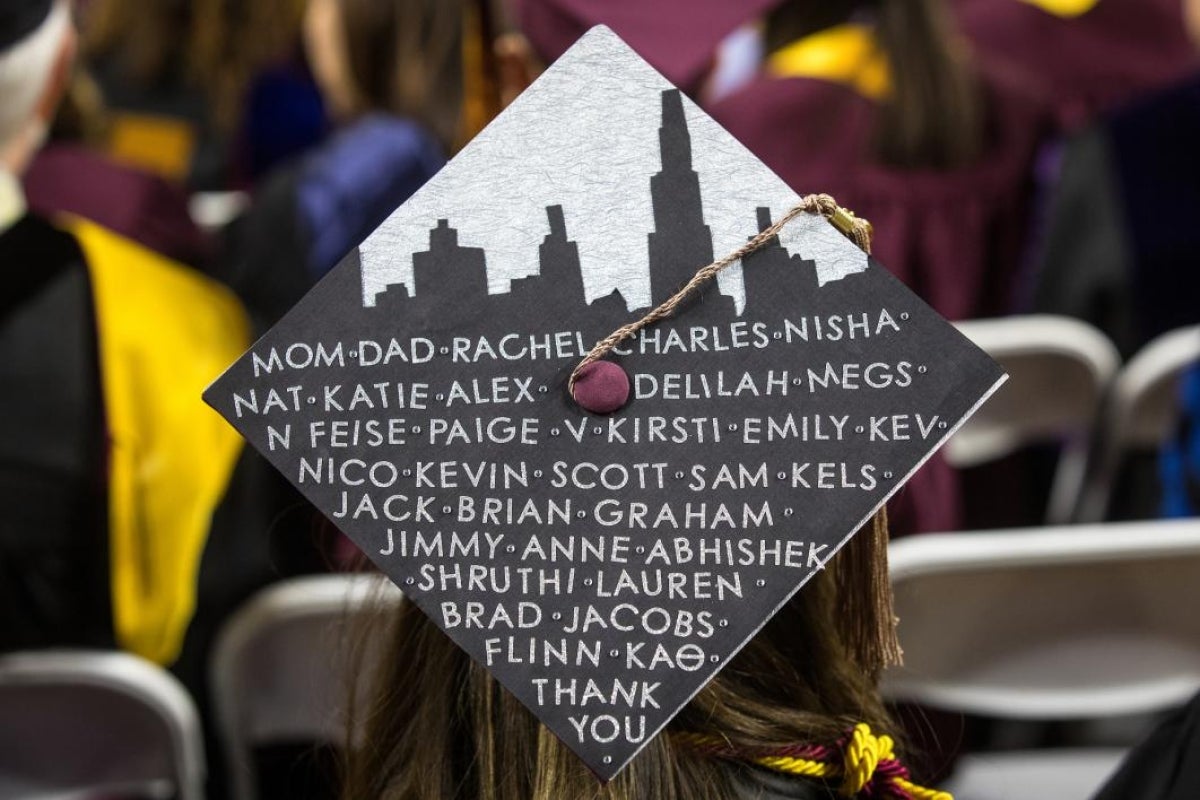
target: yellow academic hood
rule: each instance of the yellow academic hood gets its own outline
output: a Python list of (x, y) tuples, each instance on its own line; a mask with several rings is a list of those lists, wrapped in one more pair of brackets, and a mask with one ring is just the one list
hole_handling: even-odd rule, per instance
[(1072, 18), (1080, 16), (1088, 12), (1098, 4), (1100, 0), (1019, 0), (1036, 7), (1052, 15), (1064, 18)]

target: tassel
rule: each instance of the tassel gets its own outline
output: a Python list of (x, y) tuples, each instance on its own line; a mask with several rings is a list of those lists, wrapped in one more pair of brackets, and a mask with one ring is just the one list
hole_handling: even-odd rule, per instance
[(838, 558), (836, 579), (839, 609), (849, 623), (846, 627), (847, 645), (866, 673), (877, 679), (884, 667), (902, 664), (902, 651), (897, 637), (893, 598), (887, 563), (888, 529), (886, 507), (880, 509), (870, 522), (850, 539)]

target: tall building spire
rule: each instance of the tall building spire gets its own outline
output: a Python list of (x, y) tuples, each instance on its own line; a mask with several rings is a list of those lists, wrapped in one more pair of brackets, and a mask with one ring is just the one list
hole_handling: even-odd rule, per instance
[(550, 232), (546, 239), (553, 239), (566, 240), (566, 231), (563, 207), (559, 204), (546, 207), (547, 216), (550, 228)]
[[(660, 150), (662, 159), (663, 170), (692, 171), (692, 156), (690, 135), (688, 131), (680, 90), (669, 90), (662, 93), (662, 123), (659, 129)], [(668, 164), (668, 159), (672, 159), (672, 163)]]
[(656, 304), (668, 298), (700, 268), (713, 260), (712, 234), (704, 219), (699, 177), (692, 165), (691, 142), (681, 93), (675, 88), (662, 93), (662, 121), (659, 131), (661, 170), (651, 177), (651, 192), (655, 230), (649, 234), (649, 256), (652, 302)]
[(549, 304), (562, 308), (577, 308), (587, 305), (580, 262), (578, 244), (568, 239), (564, 211), (562, 205), (552, 205), (545, 208), (550, 230), (538, 248), (539, 270), (537, 274), (513, 280), (510, 285), (510, 296), (515, 299), (522, 298), (520, 302)]

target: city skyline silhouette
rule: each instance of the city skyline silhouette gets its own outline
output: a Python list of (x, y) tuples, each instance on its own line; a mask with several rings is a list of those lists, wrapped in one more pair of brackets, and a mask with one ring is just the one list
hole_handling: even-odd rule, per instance
[[(445, 329), (468, 317), (477, 315), (480, 307), (499, 317), (527, 312), (531, 304), (552, 304), (564, 308), (586, 309), (588, 316), (635, 311), (617, 288), (589, 303), (586, 296), (578, 243), (570, 237), (562, 204), (544, 206), (549, 229), (538, 248), (538, 272), (510, 280), (509, 292), (489, 292), (486, 248), (462, 246), (448, 218), (440, 218), (429, 231), (428, 248), (414, 253), (412, 287), (403, 281), (389, 284), (374, 297), (376, 312), (420, 310), (421, 315)], [(712, 231), (706, 221), (699, 175), (693, 165), (691, 137), (679, 89), (661, 91), (661, 122), (658, 130), (660, 169), (649, 177), (653, 227), (646, 233), (652, 305), (657, 305), (670, 297), (701, 268), (714, 260)], [(745, 299), (741, 314), (782, 291), (812, 291), (819, 287), (812, 261), (788, 252), (776, 236), (744, 259), (743, 280)], [(715, 281), (690, 302), (702, 302), (708, 312), (730, 317), (739, 316), (733, 296), (720, 292)], [(760, 206), (756, 208), (757, 228), (746, 233), (747, 239), (772, 224), (770, 207)]]

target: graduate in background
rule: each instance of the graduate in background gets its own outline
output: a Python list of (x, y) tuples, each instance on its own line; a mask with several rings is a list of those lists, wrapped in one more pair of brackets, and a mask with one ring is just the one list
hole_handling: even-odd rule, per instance
[(896, 4), (856, 0), (820, 3), (792, 0), (767, 17), (767, 60), (760, 77), (737, 93), (710, 106), (712, 115), (799, 192), (826, 191), (876, 225), (875, 256), (937, 310), (953, 320), (1007, 312), (1029, 212), (1030, 175), (1042, 125), (1040, 107), (974, 68), (964, 47), (953, 33), (940, 0)]
[[(1127, 358), (1153, 337), (1169, 330), (1200, 321), (1200, 280), (1196, 267), (1200, 262), (1200, 237), (1194, 224), (1200, 212), (1200, 170), (1195, 146), (1200, 137), (1200, 73), (1106, 115), (1065, 145), (1060, 182), (1050, 204), (1050, 214), (1032, 301), (1036, 312), (1070, 314), (1104, 329)], [(1188, 29), (1200, 51), (1200, 2), (1186, 0)]]
[(212, 255), (210, 239), (200, 230), (190, 214), (188, 196), (184, 187), (152, 172), (116, 162), (104, 152), (113, 120), (94, 81), (78, 63), (52, 125), (46, 145), (38, 152), (21, 179), (30, 209), (51, 219), (65, 213), (83, 217), (174, 260), (203, 269)]
[(1058, 126), (1066, 132), (1076, 131), (1100, 114), (1177, 80), (1198, 64), (1182, 28), (1181, 0), (950, 0), (956, 19), (982, 61), (992, 69), (1009, 73), (1053, 108)]
[(247, 341), (247, 326), (240, 304), (223, 288), (96, 225), (75, 219), (61, 229), (28, 211), (18, 178), (39, 147), (70, 70), (76, 40), (66, 0), (13, 0), (0, 7), (0, 93), (7, 99), (0, 117), (0, 253), (7, 285), (0, 313), (0, 382), (5, 388), (0, 426), (0, 594), (0, 649), (76, 644), (120, 646), (165, 666), (178, 660), (195, 607), (198, 569), (213, 514), (226, 489), (241, 447), (199, 401), (197, 393)]
[[(203, 388), (249, 344), (249, 320), (233, 293), (200, 274), (82, 218), (64, 218), (56, 225), (29, 209), (19, 178), (41, 145), (70, 72), (76, 41), (67, 0), (3, 0), (0, 4), (0, 182), (0, 256), (5, 283), (0, 302), (0, 584), (0, 651), (69, 646), (124, 649), (172, 670), (193, 693), (204, 713), (209, 645), (224, 616), (250, 594), (281, 575), (314, 569), (304, 504), (262, 458), (243, 449), (237, 436), (199, 399)], [(302, 518), (282, 517), (290, 509)]]
[(297, 51), (305, 0), (189, 0), (90, 0), (82, 16), (84, 60), (97, 79), (114, 118), (107, 137), (107, 153), (119, 162), (145, 169), (197, 191), (224, 190), (256, 177), (260, 172), (314, 145), (326, 134), (327, 125), (316, 89)]
[(257, 192), (252, 209), (231, 228), (221, 276), (246, 301), (259, 324), (268, 327), (389, 214), (440, 169), (461, 132), (464, 86), (464, 2), (457, 0), (311, 0), (304, 23), (305, 45), (328, 110), (343, 128), (320, 147), (272, 175)]
[[(1200, 215), (1200, 166), (1195, 145), (1200, 139), (1200, 75), (1199, 71), (1173, 85), (1104, 115), (1064, 145), (1060, 181), (1051, 199), (1047, 229), (1032, 283), (1031, 308), (1037, 312), (1062, 314), (1083, 319), (1104, 331), (1127, 359), (1155, 337), (1174, 329), (1200, 323), (1200, 271), (1200, 235), (1195, 224)], [(1180, 383), (1180, 427), (1162, 452), (1156, 476), (1145, 458), (1135, 457), (1122, 467), (1109, 515), (1113, 517), (1190, 516), (1200, 513), (1197, 495), (1200, 455), (1196, 434), (1200, 413), (1199, 375), (1194, 368)], [(1200, 52), (1200, 1), (1185, 0), (1186, 30)]]

